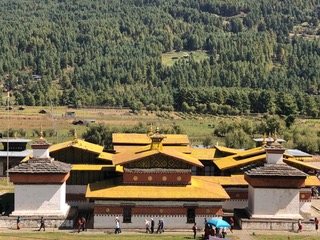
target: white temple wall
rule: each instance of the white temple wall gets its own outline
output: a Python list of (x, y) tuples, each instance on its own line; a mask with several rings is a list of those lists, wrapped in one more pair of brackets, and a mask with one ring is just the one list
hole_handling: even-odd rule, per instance
[(18, 184), (15, 185), (15, 207), (14, 212), (11, 214), (15, 216), (18, 215), (65, 215), (69, 209), (69, 205), (66, 204), (65, 199), (66, 189), (65, 191), (66, 184), (65, 183), (61, 184), (49, 184), (45, 185), (25, 184), (22, 185)]
[(46, 148), (44, 149), (33, 149), (33, 157), (36, 158), (50, 158), (49, 154), (49, 150)]
[(265, 217), (278, 218), (299, 218), (301, 217), (299, 213), (300, 207), (299, 195), (300, 189), (284, 189), (262, 188), (255, 188), (249, 187), (249, 201), (248, 208), (253, 217), (261, 218)]
[[(186, 228), (191, 230), (193, 223), (187, 223), (187, 214), (131, 214), (131, 223), (123, 223), (123, 214), (94, 214), (94, 228), (101, 228), (114, 229), (115, 222), (115, 218), (119, 217), (121, 228), (136, 229), (145, 229), (145, 220), (153, 218), (155, 222), (155, 231), (156, 231), (158, 222), (161, 217), (164, 221), (164, 228)], [(190, 205), (190, 202), (166, 201), (143, 201), (139, 202), (133, 201), (110, 201), (96, 200), (94, 205), (101, 205), (120, 206), (123, 204), (134, 204), (133, 208), (142, 206), (157, 207), (169, 207), (186, 208), (185, 205)], [(204, 218), (209, 219), (213, 217), (219, 217), (219, 215), (209, 214), (197, 214), (196, 212), (195, 221), (200, 228), (204, 228)], [(197, 205), (200, 207), (221, 207), (223, 204), (223, 202), (208, 202), (200, 201), (198, 202), (193, 202), (191, 203)]]
[[(115, 226), (115, 217), (119, 217), (121, 229), (145, 229), (145, 220), (147, 219), (150, 221), (151, 218), (153, 218), (155, 222), (155, 231), (157, 230), (158, 222), (161, 217), (164, 221), (164, 229), (168, 228), (172, 229), (173, 228), (183, 228), (192, 230), (193, 223), (187, 223), (187, 215), (168, 215), (164, 216), (156, 215), (132, 215), (131, 220), (133, 221), (130, 223), (123, 223), (123, 219), (122, 215), (112, 215), (114, 216), (106, 215), (94, 215), (94, 228), (104, 228), (113, 230)], [(197, 224), (198, 228), (204, 228), (204, 217), (209, 219), (215, 216), (207, 216), (199, 215), (201, 216), (196, 216), (195, 221)]]
[(300, 211), (307, 214), (311, 214), (311, 201), (300, 201)]
[(278, 154), (274, 153), (268, 153), (267, 151), (266, 156), (266, 157), (268, 164), (279, 164), (281, 163), (282, 165), (283, 161), (283, 153)]

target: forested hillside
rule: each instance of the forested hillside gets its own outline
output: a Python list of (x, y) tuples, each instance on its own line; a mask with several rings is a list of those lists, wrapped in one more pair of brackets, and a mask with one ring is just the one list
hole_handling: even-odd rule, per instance
[[(302, 114), (318, 118), (320, 106), (320, 32), (319, 28), (320, 8), (320, 0), (61, 0), (0, 0), (0, 72), (2, 93), (10, 91), (13, 103), (21, 105), (68, 105), (85, 106), (100, 105), (114, 107), (131, 107), (134, 111), (146, 106), (149, 110), (173, 110), (214, 114), (269, 113), (290, 116)], [(170, 66), (163, 63), (162, 54), (174, 51), (186, 51), (189, 55), (178, 59)], [(200, 60), (193, 56), (196, 51), (204, 52), (208, 57)], [(4, 93), (2, 103), (6, 102)]]

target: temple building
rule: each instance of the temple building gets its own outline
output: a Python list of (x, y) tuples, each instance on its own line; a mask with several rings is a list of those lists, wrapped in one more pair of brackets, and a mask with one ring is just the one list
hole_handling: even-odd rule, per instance
[(3, 145), (3, 149), (1, 150), (0, 151), (0, 177), (4, 177), (6, 175), (6, 171), (11, 168), (18, 165), (25, 157), (29, 156), (32, 152), (32, 150), (28, 149), (27, 148), (27, 144), (32, 141), (28, 139), (10, 138), (12, 139), (0, 139), (0, 141)]
[[(293, 219), (300, 217), (307, 219), (311, 216), (311, 187), (320, 185), (315, 173), (320, 170), (309, 162), (310, 156), (296, 150), (292, 151), (283, 148), (275, 137), (268, 141), (265, 137), (260, 141), (261, 145), (251, 149), (235, 149), (222, 146), (216, 146), (212, 148), (192, 148), (188, 136), (184, 134), (160, 134), (158, 128), (155, 133), (151, 129), (148, 134), (114, 133), (113, 137), (114, 153), (106, 152), (102, 146), (90, 143), (80, 139), (75, 134), (73, 140), (49, 146), (46, 150), (45, 157), (49, 156), (71, 166), (70, 177), (66, 178), (65, 189), (65, 200), (68, 205), (79, 210), (74, 215), (87, 217), (88, 227), (97, 228), (114, 228), (114, 217), (120, 217), (122, 228), (142, 228), (145, 218), (165, 219), (166, 225), (175, 228), (189, 228), (193, 222), (202, 222), (204, 217), (224, 216), (227, 211), (230, 215), (237, 209), (243, 209), (253, 218), (263, 220), (266, 215), (270, 219), (271, 214), (276, 219), (288, 218)], [(266, 189), (271, 189), (266, 192), (269, 197), (273, 194), (279, 196), (287, 193), (282, 188), (290, 188), (290, 194), (286, 197), (294, 200), (288, 204), (288, 209), (281, 210), (274, 208), (265, 214), (258, 195)], [(278, 178), (289, 174), (286, 179), (290, 179), (297, 184), (288, 186), (282, 184)], [(36, 164), (37, 160), (32, 160), (38, 154), (24, 159), (23, 164)], [(264, 175), (271, 161), (274, 172), (269, 175)], [(286, 214), (292, 206), (297, 208), (291, 217)], [(22, 174), (18, 172), (9, 172), (18, 185), (15, 174)], [(265, 185), (256, 185), (262, 178)], [(275, 144), (282, 151), (275, 152)]]
[(32, 216), (44, 216), (59, 219), (61, 224), (64, 222), (69, 212), (70, 207), (66, 202), (66, 182), (70, 175), (71, 165), (57, 161), (49, 156), (49, 150), (50, 145), (42, 136), (42, 132), (39, 140), (35, 141), (31, 146), (33, 150), (33, 157), (27, 162), (20, 163), (19, 165), (9, 169), (10, 179), (14, 184), (15, 191), (14, 198), (14, 210), (10, 216), (22, 216), (26, 218)]
[(89, 184), (87, 190), (86, 197), (94, 201), (94, 227), (97, 228), (113, 227), (114, 218), (119, 215), (122, 219), (122, 227), (126, 228), (140, 228), (145, 218), (165, 218), (166, 224), (171, 227), (181, 228), (190, 227), (195, 221), (202, 221), (204, 217), (222, 216), (222, 203), (230, 197), (219, 184), (209, 182), (204, 179), (192, 176), (192, 166), (203, 167), (199, 160), (181, 152), (168, 148), (166, 149), (163, 144), (165, 137), (157, 132), (150, 135), (150, 141), (148, 145), (122, 152), (114, 156), (113, 163), (117, 166), (123, 166), (123, 174), (120, 178), (102, 182)]

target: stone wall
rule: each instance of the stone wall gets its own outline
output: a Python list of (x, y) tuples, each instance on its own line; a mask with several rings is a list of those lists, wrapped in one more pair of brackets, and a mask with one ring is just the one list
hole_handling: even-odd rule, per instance
[[(241, 229), (246, 230), (278, 230), (293, 231), (297, 231), (298, 227), (298, 221), (288, 220), (270, 220), (264, 219), (260, 220), (252, 219), (241, 219), (239, 222)], [(315, 230), (315, 226), (313, 221), (304, 221), (306, 222), (302, 222), (303, 229), (301, 230), (303, 231), (308, 230), (306, 231)]]
[[(55, 229), (62, 228), (73, 228), (74, 224), (74, 220), (72, 219), (52, 218), (45, 218), (44, 216), (45, 222), (46, 229), (47, 228), (57, 228)], [(39, 218), (33, 217), (21, 217), (21, 228), (39, 228), (40, 226), (40, 216)], [(9, 228), (16, 229), (17, 218), (13, 217), (1, 216), (0, 219), (0, 228)]]

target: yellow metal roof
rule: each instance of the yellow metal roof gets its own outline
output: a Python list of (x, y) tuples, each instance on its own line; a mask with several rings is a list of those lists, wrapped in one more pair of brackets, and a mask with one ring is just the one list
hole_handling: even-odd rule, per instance
[(283, 159), (284, 163), (285, 162), (289, 165), (294, 166), (298, 166), (313, 170), (319, 170), (320, 172), (320, 168), (312, 165), (309, 163), (305, 163), (307, 162), (300, 161), (294, 158), (286, 158), (288, 159)]
[(52, 145), (49, 147), (49, 151), (52, 152), (66, 148), (71, 146), (72, 142), (73, 141), (67, 141), (65, 142)]
[(241, 166), (258, 161), (265, 159), (266, 159), (266, 154), (262, 154), (260, 155), (248, 158), (246, 158), (242, 160), (235, 160), (234, 157), (238, 155), (227, 156), (229, 157), (220, 158), (213, 161), (220, 170), (224, 170), (232, 168)]
[(21, 163), (26, 162), (28, 162), (30, 158), (34, 157), (33, 156), (33, 153), (30, 153), (29, 155), (24, 158), (20, 161)]
[(320, 186), (320, 180), (316, 177), (318, 176), (307, 176), (306, 180), (305, 181), (305, 187)]
[(192, 148), (191, 151), (191, 156), (200, 160), (212, 160), (214, 159), (214, 155), (216, 150), (215, 148)]
[[(119, 153), (124, 152), (130, 150), (128, 151), (133, 151), (137, 149), (142, 149), (140, 148), (145, 147), (145, 150), (147, 150), (151, 148), (151, 144), (148, 144), (143, 146), (135, 145), (131, 146), (121, 145), (116, 145), (114, 146), (114, 150)], [(192, 151), (190, 146), (174, 146), (166, 145), (162, 147), (164, 148), (162, 149), (167, 150), (173, 150), (185, 153), (191, 153)]]
[(192, 150), (190, 146), (172, 146), (164, 145), (163, 148), (163, 150), (176, 151), (183, 153), (188, 153), (189, 155), (192, 151)]
[(224, 187), (227, 186), (248, 186), (248, 182), (244, 180), (244, 175), (232, 175), (230, 176), (194, 176), (194, 178), (196, 178), (200, 179), (204, 182), (212, 182), (214, 183), (219, 184)]
[(103, 160), (105, 160), (112, 161), (113, 157), (114, 154), (109, 153), (105, 152), (102, 152), (98, 157), (98, 159)]
[[(150, 137), (146, 134), (142, 134), (122, 133), (113, 133), (112, 136), (113, 144), (148, 144), (152, 143)], [(190, 143), (188, 136), (183, 134), (166, 134), (163, 136), (167, 137), (163, 139), (163, 144), (166, 145), (189, 145)]]
[(259, 154), (265, 153), (265, 149), (262, 147), (258, 147), (256, 148), (250, 149), (238, 152), (237, 155), (240, 157), (246, 157)]
[(244, 150), (239, 149), (235, 149), (221, 146), (215, 146), (215, 148), (222, 152), (225, 152), (231, 154), (236, 154)]
[(103, 151), (103, 147), (97, 144), (90, 143), (80, 139), (76, 139), (78, 140), (64, 142), (50, 146), (49, 151), (52, 152), (63, 149), (68, 147), (72, 147), (84, 150), (95, 153), (99, 154)]
[(180, 160), (196, 166), (203, 167), (203, 164), (197, 159), (187, 154), (182, 153), (174, 151), (167, 150), (163, 150), (155, 149), (157, 150), (152, 150), (144, 151), (140, 152), (130, 151), (125, 152), (114, 155), (113, 159), (113, 163), (116, 165), (121, 165), (138, 160), (142, 158), (149, 157), (157, 154), (161, 154), (176, 158)]
[(112, 171), (116, 170), (116, 166), (112, 165), (99, 165), (81, 164), (73, 164), (72, 169), (72, 171)]
[(86, 195), (87, 198), (104, 199), (125, 199), (148, 200), (225, 200), (230, 198), (224, 189), (218, 184), (204, 181), (198, 178), (192, 177), (192, 185), (180, 186), (145, 186), (123, 185), (116, 185), (109, 182), (102, 182), (90, 184), (88, 185)]

